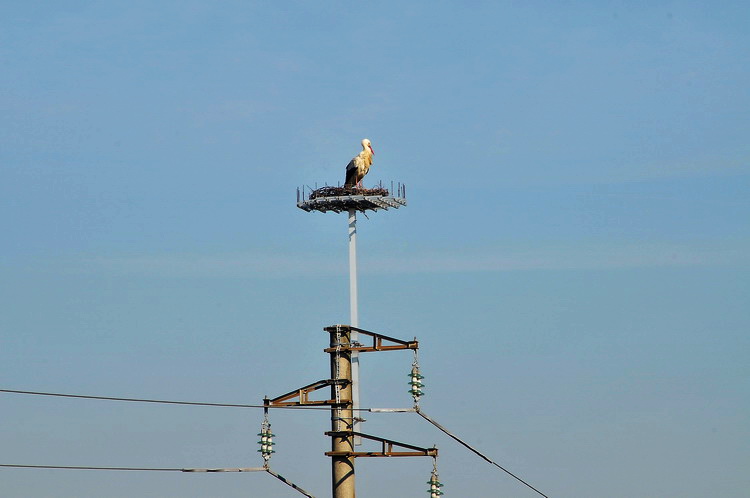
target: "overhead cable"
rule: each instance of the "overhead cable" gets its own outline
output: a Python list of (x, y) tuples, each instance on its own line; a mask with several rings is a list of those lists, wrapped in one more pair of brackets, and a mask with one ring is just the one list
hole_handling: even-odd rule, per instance
[(534, 487), (530, 484), (495, 462), (449, 431), (444, 427), (421, 411), (420, 407), (415, 407), (416, 413), (453, 439), (458, 442), (471, 451), (476, 454), (489, 463), (495, 466), (523, 484), (542, 496), (548, 498), (546, 495)]
[(176, 468), (153, 468), (131, 467), (104, 467), (82, 466), (68, 466), (46, 465), (32, 465), (10, 464), (0, 464), (0, 467), (7, 468), (18, 468), (41, 469), (81, 470), (96, 470), (119, 471), (141, 471), (180, 472), (184, 469)]
[(264, 408), (264, 405), (238, 404), (203, 402), (175, 401), (167, 400), (147, 399), (116, 397), (85, 395), (56, 393), (31, 391), (12, 390), (6, 389), (0, 389), (1, 392), (17, 394), (34, 395), (58, 397), (84, 399), (101, 400), (150, 403), (201, 406), (229, 407), (242, 408)]
[[(251, 408), (262, 409), (266, 408), (275, 409), (310, 410), (321, 410), (330, 411), (330, 407), (324, 406), (291, 406), (287, 405), (283, 406), (246, 404), (239, 404), (204, 402), (176, 401), (172, 400), (147, 399), (101, 396), (71, 394), (44, 392), (4, 389), (0, 389), (0, 393), (5, 393), (69, 398), (80, 399), (151, 403), (158, 404), (186, 405), (191, 406), (227, 407), (234, 408)], [(366, 411), (376, 413), (392, 413), (413, 412), (415, 409), (407, 408), (359, 408), (358, 411)]]
[(279, 474), (273, 471), (269, 468), (265, 468), (266, 472), (275, 477), (281, 481), (299, 492), (309, 498), (316, 498), (295, 484), (285, 478)]
[(266, 472), (294, 489), (309, 498), (315, 498), (314, 496), (279, 474), (266, 467), (234, 468), (157, 468), (135, 467), (107, 467), (85, 466), (38, 465), (6, 464), (0, 464), (0, 468), (50, 469), (55, 470), (85, 470), (108, 471), (146, 471), (169, 472), (198, 473), (246, 472)]
[(252, 468), (156, 468), (134, 467), (106, 467), (82, 466), (37, 465), (5, 464), (0, 464), (0, 467), (7, 468), (51, 469), (68, 470), (91, 470), (114, 471), (148, 471), (171, 472), (196, 472), (200, 473), (223, 472), (260, 472), (268, 470), (262, 467)]

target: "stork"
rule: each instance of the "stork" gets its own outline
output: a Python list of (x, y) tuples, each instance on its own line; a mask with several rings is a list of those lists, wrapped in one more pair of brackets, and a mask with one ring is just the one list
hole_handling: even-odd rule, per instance
[(370, 140), (366, 138), (361, 141), (363, 150), (349, 162), (346, 168), (346, 172), (345, 187), (362, 186), (362, 179), (368, 172), (373, 161), (374, 150), (372, 148)]

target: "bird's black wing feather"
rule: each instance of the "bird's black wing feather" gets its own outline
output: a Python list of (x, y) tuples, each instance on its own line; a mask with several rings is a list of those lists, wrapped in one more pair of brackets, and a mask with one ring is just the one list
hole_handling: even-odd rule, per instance
[(354, 186), (357, 181), (357, 167), (352, 159), (347, 166), (346, 169), (345, 186)]

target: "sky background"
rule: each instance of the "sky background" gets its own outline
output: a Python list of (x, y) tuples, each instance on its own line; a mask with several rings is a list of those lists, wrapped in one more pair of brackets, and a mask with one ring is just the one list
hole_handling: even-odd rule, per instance
[[(346, 215), (303, 212), (295, 206), (297, 186), (343, 182), (346, 164), (368, 136), (377, 155), (365, 183), (400, 181), (407, 185), (408, 207), (359, 217), (360, 326), (401, 339), (418, 338), (426, 395), (420, 404), (426, 413), (550, 497), (746, 497), (750, 488), (750, 145), (750, 39), (748, 2), (174, 2), (2, 2), (0, 13), (0, 389), (227, 403), (255, 403), (329, 376), (325, 326), (348, 322)], [(0, 464), (154, 467), (240, 467), (261, 465), (256, 446), (262, 410), (172, 406), (51, 398), (2, 393), (0, 397)], [(301, 497), (266, 474), (134, 473), (1, 469), (2, 497)], [(364, 432), (420, 446), (439, 446), (438, 467), (447, 497), (539, 496), (411, 414), (368, 414)], [(317, 496), (330, 495), (326, 412), (271, 412), (277, 447), (270, 466)], [(359, 496), (424, 496), (432, 464), (429, 458), (357, 460)], [(363, 407), (410, 407), (407, 382), (411, 352), (366, 354), (361, 361)]]

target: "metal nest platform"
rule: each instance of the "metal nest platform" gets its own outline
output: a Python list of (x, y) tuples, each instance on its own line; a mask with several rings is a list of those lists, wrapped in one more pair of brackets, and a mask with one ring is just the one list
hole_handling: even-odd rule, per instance
[[(308, 212), (315, 211), (325, 212), (332, 211), (338, 213), (353, 210), (364, 212), (368, 210), (376, 211), (382, 209), (387, 210), (391, 208), (397, 209), (406, 205), (405, 185), (400, 183), (395, 184), (391, 181), (391, 190), (386, 189), (381, 182), (373, 188), (330, 186), (325, 186), (313, 189), (306, 186), (298, 187), (297, 192), (297, 207)], [(395, 191), (395, 195), (391, 194)]]

